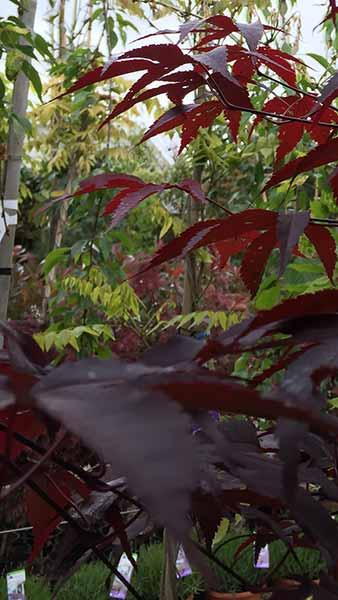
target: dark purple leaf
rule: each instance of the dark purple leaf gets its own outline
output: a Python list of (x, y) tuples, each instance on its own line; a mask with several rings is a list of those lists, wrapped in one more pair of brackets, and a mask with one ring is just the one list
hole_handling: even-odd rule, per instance
[(196, 138), (199, 132), (200, 128), (205, 128), (210, 126), (218, 115), (223, 111), (223, 107), (221, 103), (217, 101), (208, 101), (196, 106), (196, 108), (189, 112), (183, 122), (180, 148), (179, 149), (179, 155), (187, 145)]
[(210, 82), (217, 91), (221, 100), (224, 102), (226, 108), (233, 110), (253, 109), (253, 108), (246, 88), (238, 84), (235, 84), (218, 73), (216, 73), (209, 77)]
[(250, 50), (255, 51), (263, 35), (264, 31), (264, 27), (260, 21), (249, 24), (237, 23), (237, 27), (244, 37), (247, 43)]
[(164, 367), (183, 362), (189, 362), (193, 361), (205, 343), (200, 341), (189, 336), (176, 335), (164, 343), (157, 344), (145, 352), (142, 356), (142, 363), (152, 366), (159, 366)]
[(170, 109), (154, 122), (144, 135), (141, 141), (141, 143), (154, 136), (159, 134), (170, 130), (174, 128), (182, 125), (187, 117), (187, 115), (190, 111), (194, 110), (197, 106), (196, 104), (190, 104), (186, 105), (181, 105)]
[(309, 171), (320, 166), (328, 164), (328, 163), (338, 161), (338, 138), (334, 138), (324, 144), (318, 146), (309, 152), (306, 156), (298, 158), (288, 163), (278, 171), (274, 173), (272, 177), (265, 186), (263, 191), (265, 191), (288, 179), (296, 177), (298, 174)]
[(227, 63), (227, 50), (225, 46), (221, 46), (202, 54), (196, 55), (193, 56), (193, 60), (198, 63), (208, 68), (212, 69), (213, 72), (220, 74), (228, 80), (239, 87), (241, 85), (231, 74), (228, 70)]
[(276, 231), (280, 247), (280, 258), (279, 277), (284, 273), (294, 248), (298, 243), (300, 237), (309, 223), (310, 217), (309, 211), (305, 211), (301, 212), (279, 212), (278, 215)]
[(165, 185), (149, 184), (135, 190), (131, 189), (123, 190), (116, 195), (106, 206), (104, 212), (105, 215), (114, 214), (111, 223), (111, 227), (117, 226), (131, 210), (137, 206), (142, 201), (148, 197), (165, 189)]
[(199, 182), (196, 180), (190, 179), (186, 179), (177, 184), (172, 184), (171, 186), (167, 183), (167, 189), (170, 189), (170, 187), (175, 187), (189, 194), (197, 201), (203, 203), (207, 202), (207, 198), (204, 193)]
[[(52, 380), (47, 377), (34, 391), (39, 407), (58, 420), (67, 423), (67, 427), (79, 436), (112, 466), (112, 470), (117, 476), (124, 475), (133, 491), (150, 511), (154, 518), (180, 537), (189, 532), (189, 522), (186, 518), (189, 507), (189, 495), (198, 484), (200, 468), (195, 440), (189, 433), (190, 420), (182, 411), (178, 404), (165, 398), (162, 394), (146, 391), (140, 387), (121, 383), (122, 370), (115, 381), (111, 375), (111, 386), (103, 385), (96, 367), (89, 370), (83, 365), (83, 377), (92, 383), (71, 384), (71, 374), (69, 368), (65, 377), (65, 367), (56, 368)], [(137, 372), (137, 364), (130, 369)], [(104, 361), (109, 364), (103, 368), (108, 370), (110, 361)], [(54, 385), (55, 377), (59, 382)]]
[(102, 67), (95, 68), (79, 78), (67, 91), (57, 97), (57, 99), (93, 84), (101, 82), (111, 78), (129, 73), (148, 69), (152, 67), (151, 61), (147, 59), (135, 59), (127, 61), (115, 59)]
[(136, 189), (139, 187), (145, 185), (143, 181), (137, 177), (121, 173), (108, 173), (110, 172), (96, 175), (81, 181), (77, 190), (70, 194), (65, 194), (56, 198), (43, 206), (38, 212), (44, 211), (56, 203), (66, 200), (70, 198), (79, 196), (96, 191), (102, 191), (107, 189), (120, 188), (131, 188)]
[(259, 287), (267, 261), (276, 243), (276, 234), (274, 229), (264, 232), (253, 240), (247, 249), (243, 257), (241, 265), (240, 273), (244, 283), (253, 296), (255, 295)]
[(174, 258), (179, 258), (184, 257), (187, 253), (200, 247), (206, 246), (222, 240), (233, 238), (248, 232), (274, 228), (276, 223), (277, 213), (260, 209), (250, 209), (231, 216), (226, 219), (211, 219), (199, 222), (186, 230), (177, 238), (173, 240), (159, 250), (141, 272), (144, 272), (150, 269)]
[(319, 257), (325, 268), (327, 275), (333, 284), (333, 277), (337, 259), (336, 252), (336, 244), (332, 235), (328, 229), (322, 226), (314, 224), (309, 224), (305, 229), (304, 233), (308, 238), (315, 248)]
[[(338, 72), (336, 72), (329, 80), (324, 87), (319, 97), (315, 100), (323, 106), (317, 106), (317, 110), (321, 111), (323, 107), (330, 105), (338, 95)], [(317, 111), (311, 111), (312, 114)]]

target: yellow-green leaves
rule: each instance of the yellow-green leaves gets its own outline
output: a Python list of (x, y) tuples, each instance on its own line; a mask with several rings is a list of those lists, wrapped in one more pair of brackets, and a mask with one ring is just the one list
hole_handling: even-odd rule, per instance
[(79, 352), (80, 350), (79, 339), (85, 334), (95, 337), (103, 337), (103, 341), (108, 341), (109, 339), (113, 339), (113, 334), (111, 329), (108, 325), (100, 324), (95, 324), (88, 326), (79, 326), (72, 328), (64, 329), (60, 331), (48, 330), (46, 332), (35, 334), (35, 339), (42, 349), (47, 352), (54, 346), (56, 350), (61, 351), (69, 345)]
[(78, 293), (80, 296), (88, 299), (95, 305), (101, 305), (105, 312), (108, 318), (114, 318), (126, 321), (131, 317), (138, 319), (140, 316), (141, 301), (138, 297), (133, 289), (126, 281), (114, 288), (106, 282), (104, 275), (98, 268), (92, 269), (88, 279), (71, 276), (65, 278), (61, 285), (65, 290)]
[(209, 332), (214, 328), (220, 328), (224, 330), (237, 323), (241, 320), (240, 313), (232, 312), (216, 311), (204, 310), (206, 311), (193, 312), (183, 315), (176, 316), (168, 321), (160, 321), (153, 330), (161, 328), (167, 329), (171, 327), (192, 329), (200, 327), (204, 322), (204, 331)]

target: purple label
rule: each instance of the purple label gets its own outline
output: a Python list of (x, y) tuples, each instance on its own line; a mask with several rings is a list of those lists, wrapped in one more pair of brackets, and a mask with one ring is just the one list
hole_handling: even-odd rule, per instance
[(258, 556), (257, 561), (255, 565), (256, 568), (261, 568), (268, 569), (270, 565), (269, 548), (268, 544), (266, 546), (261, 549)]
[(191, 574), (192, 572), (191, 568), (184, 552), (183, 548), (180, 547), (178, 553), (176, 563), (177, 576), (178, 578), (182, 578)]
[[(126, 554), (122, 554), (117, 568), (120, 574), (130, 583), (134, 567), (130, 562)], [(112, 588), (110, 594), (110, 598), (116, 598), (114, 599), (124, 600), (127, 596), (128, 590), (124, 583), (120, 581), (119, 577), (115, 577)], [(135, 561), (137, 557), (136, 554), (132, 554)]]

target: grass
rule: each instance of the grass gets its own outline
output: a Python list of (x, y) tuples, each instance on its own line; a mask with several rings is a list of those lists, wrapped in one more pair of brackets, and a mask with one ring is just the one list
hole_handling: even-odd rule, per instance
[(245, 540), (245, 536), (238, 539), (231, 539), (231, 536), (227, 536), (215, 549), (215, 556), (228, 567), (232, 569), (236, 574), (248, 583), (244, 585), (230, 573), (226, 573), (220, 566), (214, 566), (214, 569), (219, 578), (221, 583), (221, 587), (219, 591), (228, 592), (238, 592), (245, 591), (250, 586), (260, 585), (266, 580), (273, 583), (281, 579), (291, 579), (298, 576), (306, 576), (312, 579), (318, 578), (321, 570), (325, 570), (325, 564), (321, 558), (319, 551), (308, 548), (295, 548), (294, 553), (297, 558), (290, 553), (279, 567), (278, 566), (287, 551), (286, 545), (281, 540), (275, 541), (269, 544), (270, 565), (269, 569), (257, 569), (254, 565), (254, 549), (252, 544), (248, 545), (236, 558), (236, 553)]
[[(25, 586), (25, 592), (28, 600), (51, 600), (51, 595), (50, 590), (48, 585), (42, 578), (38, 577), (28, 577)], [(0, 580), (0, 599), (7, 599), (7, 585), (6, 580), (3, 576)]]
[[(270, 569), (256, 569), (253, 563), (253, 545), (247, 546), (236, 558), (236, 552), (245, 539), (247, 534), (239, 539), (231, 539), (231, 535), (227, 535), (222, 542), (216, 546), (215, 553), (218, 559), (248, 583), (244, 586), (232, 575), (213, 563), (212, 567), (218, 576), (221, 585), (218, 591), (227, 592), (237, 592), (244, 591), (250, 586), (260, 585), (268, 576), (269, 584), (285, 577), (291, 579), (300, 575), (314, 579), (318, 578), (319, 574), (325, 567), (318, 551), (305, 548), (294, 548), (299, 562), (290, 554), (279, 568), (274, 572), (275, 567), (279, 564), (286, 551), (286, 546), (281, 540), (269, 544), (270, 558)], [(110, 571), (101, 563), (97, 562), (84, 565), (70, 578), (60, 590), (57, 597), (58, 600), (107, 600), (108, 592), (105, 584)], [(138, 569), (133, 575), (132, 582), (137, 591), (147, 600), (158, 600), (160, 589), (161, 576), (163, 565), (163, 543), (157, 543), (141, 547), (137, 561)], [(51, 594), (49, 586), (42, 578), (34, 577), (28, 577), (25, 586), (26, 593), (28, 600), (51, 600)], [(197, 573), (191, 575), (178, 580), (178, 590), (179, 600), (186, 600), (192, 594), (196, 593), (203, 588), (201, 577)], [(0, 598), (7, 598), (6, 580), (3, 576), (0, 580)], [(127, 600), (133, 600), (132, 595), (128, 593)]]

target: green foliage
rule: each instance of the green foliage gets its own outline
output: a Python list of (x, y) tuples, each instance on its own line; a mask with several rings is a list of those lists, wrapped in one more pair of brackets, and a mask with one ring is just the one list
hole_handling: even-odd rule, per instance
[[(141, 547), (137, 563), (138, 569), (133, 576), (132, 583), (140, 594), (148, 600), (158, 600), (159, 596), (162, 571), (163, 567), (163, 544), (159, 543)], [(179, 600), (186, 600), (192, 594), (202, 589), (202, 582), (201, 578), (198, 574), (194, 573), (192, 575), (184, 577), (178, 580), (178, 596)], [(132, 600), (132, 595), (128, 593), (127, 600)]]
[(79, 326), (67, 329), (61, 329), (61, 331), (55, 331), (52, 329), (48, 329), (42, 333), (35, 334), (35, 339), (43, 350), (48, 351), (54, 346), (56, 350), (60, 351), (64, 349), (69, 345), (78, 352), (80, 352), (80, 344), (82, 336), (87, 335), (87, 336), (101, 338), (103, 343), (106, 343), (113, 338), (113, 334), (109, 325), (99, 324), (95, 324), (90, 326)]
[(84, 565), (73, 575), (69, 578), (61, 589), (57, 596), (58, 600), (107, 600), (108, 594), (106, 587), (106, 580), (110, 573), (110, 572), (106, 566), (99, 562)]
[(49, 253), (46, 257), (43, 263), (42, 269), (45, 276), (48, 275), (55, 265), (59, 264), (64, 257), (68, 254), (70, 249), (66, 247), (62, 248), (56, 248)]
[(193, 329), (200, 328), (203, 324), (203, 331), (208, 333), (214, 328), (220, 328), (224, 330), (228, 329), (231, 326), (239, 322), (241, 318), (239, 313), (234, 312), (216, 311), (206, 310), (204, 311), (194, 312), (183, 315), (178, 315), (167, 321), (160, 321), (153, 330), (160, 328), (167, 329), (171, 327)]
[[(28, 577), (25, 584), (25, 588), (26, 596), (28, 600), (51, 600), (51, 593), (48, 584), (42, 578), (34, 577)], [(7, 598), (7, 587), (6, 580), (3, 576), (0, 580), (0, 598), (4, 599)]]
[(245, 544), (249, 534), (237, 535), (233, 532), (228, 534), (214, 549), (216, 557), (243, 579), (247, 582), (247, 586), (242, 585), (234, 576), (223, 570), (220, 566), (214, 565), (214, 569), (222, 583), (220, 592), (237, 592), (246, 591), (249, 585), (259, 585), (266, 581), (272, 584), (279, 580), (301, 576), (317, 579), (321, 570), (325, 569), (325, 563), (321, 558), (319, 551), (311, 548), (298, 547), (282, 561), (288, 549), (284, 542), (280, 540), (275, 541), (269, 544), (270, 567), (266, 569), (257, 569), (254, 565), (254, 547), (253, 542), (242, 549), (240, 545)]
[[(52, 58), (49, 44), (38, 34), (30, 33), (19, 18), (11, 15), (8, 19), (0, 18), (0, 55), (5, 54), (5, 72), (7, 79), (11, 82), (15, 80), (19, 72), (23, 71), (30, 81), (40, 100), (41, 100), (42, 86), (38, 70), (27, 60), (27, 58), (37, 60), (35, 50), (39, 53), (42, 58)], [(21, 14), (20, 7), (18, 13)]]
[[(54, 302), (56, 303), (55, 314), (56, 318), (44, 332), (36, 334), (35, 338), (43, 350), (49, 351), (53, 346), (60, 353), (69, 346), (77, 352), (81, 352), (99, 354), (102, 358), (110, 356), (109, 342), (115, 339), (112, 327), (132, 321), (138, 322), (143, 308), (143, 303), (127, 281), (115, 286), (109, 284), (106, 276), (98, 266), (93, 266), (84, 270), (85, 274), (68, 275), (57, 281), (59, 292)], [(49, 272), (69, 252), (69, 248), (58, 248), (49, 254), (44, 265), (45, 272)], [(60, 308), (60, 300), (63, 296), (64, 306)]]
[(253, 548), (251, 544), (241, 552), (240, 558), (236, 561), (236, 552), (247, 537), (232, 533), (227, 535), (223, 541), (214, 547), (215, 556), (227, 567), (231, 569), (248, 584), (243, 586), (240, 581), (230, 573), (226, 571), (218, 565), (213, 564), (212, 567), (220, 583), (220, 587), (219, 591), (228, 592), (237, 592), (246, 591), (250, 585), (258, 585), (264, 579), (264, 570), (254, 568), (253, 552)]
[(79, 296), (87, 299), (94, 305), (101, 307), (105, 312), (108, 318), (120, 319), (127, 321), (130, 317), (139, 318), (141, 302), (131, 286), (126, 281), (114, 288), (108, 284), (105, 277), (99, 269), (92, 269), (89, 274), (89, 278), (80, 278), (72, 276), (68, 276), (63, 280), (62, 285), (63, 289), (70, 292), (76, 292)]

